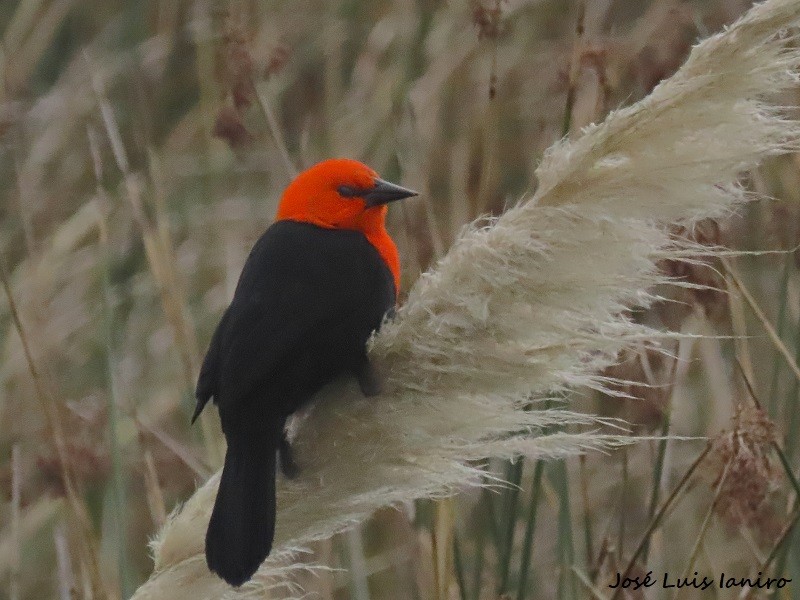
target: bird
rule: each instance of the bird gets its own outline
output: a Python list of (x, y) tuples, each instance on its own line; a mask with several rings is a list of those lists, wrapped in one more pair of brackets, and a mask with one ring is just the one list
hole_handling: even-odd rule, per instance
[(198, 376), (193, 424), (211, 398), (217, 407), (227, 446), (221, 478), (204, 542), (207, 567), (235, 588), (249, 581), (271, 551), (275, 532), (277, 463), (286, 477), (294, 477), (298, 471), (285, 430), (287, 419), (328, 383), (342, 376), (355, 377), (365, 397), (379, 394), (382, 382), (367, 357), (367, 341), (396, 306), (400, 280), (399, 251), (384, 225), (389, 203), (418, 193), (382, 179), (369, 166), (352, 159), (338, 158), (322, 161), (299, 174), (283, 192), (274, 221), (255, 243), (244, 265), (233, 296), (212, 337)]

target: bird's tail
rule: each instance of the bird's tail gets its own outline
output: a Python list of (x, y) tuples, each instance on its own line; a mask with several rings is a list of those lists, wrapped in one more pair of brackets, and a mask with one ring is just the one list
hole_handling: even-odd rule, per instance
[(229, 443), (216, 499), (206, 535), (206, 558), (209, 569), (234, 586), (239, 586), (250, 579), (271, 550), (275, 526), (275, 498), (276, 452), (277, 442), (265, 437), (238, 440), (233, 444)]

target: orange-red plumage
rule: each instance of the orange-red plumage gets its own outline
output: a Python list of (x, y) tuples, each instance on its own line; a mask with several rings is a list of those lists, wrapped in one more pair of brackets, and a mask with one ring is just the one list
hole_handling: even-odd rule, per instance
[(360, 231), (378, 251), (392, 272), (396, 290), (399, 290), (400, 274), (400, 264), (397, 248), (385, 227), (385, 217), (389, 208), (384, 204), (368, 207), (362, 199), (342, 197), (336, 189), (343, 185), (366, 189), (371, 188), (378, 177), (376, 172), (362, 163), (349, 159), (330, 159), (316, 165), (297, 176), (284, 192), (277, 211), (276, 220), (289, 220), (311, 223), (320, 227), (346, 229)]

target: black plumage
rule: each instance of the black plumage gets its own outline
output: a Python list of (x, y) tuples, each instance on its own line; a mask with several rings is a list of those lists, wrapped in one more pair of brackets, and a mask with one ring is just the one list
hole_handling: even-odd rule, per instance
[(255, 244), (245, 264), (232, 301), (216, 329), (200, 372), (196, 393), (197, 405), (193, 421), (211, 398), (217, 404), (228, 447), (219, 489), (206, 536), (206, 557), (209, 568), (231, 584), (237, 586), (248, 580), (271, 550), (275, 527), (275, 496), (276, 452), (280, 450), (284, 471), (292, 471), (293, 464), (284, 435), (285, 420), (323, 386), (344, 373), (358, 377), (365, 394), (376, 392), (376, 381), (367, 361), (365, 343), (394, 305), (396, 296), (393, 276), (380, 254), (360, 231), (324, 228), (308, 223), (283, 220), (273, 224)]

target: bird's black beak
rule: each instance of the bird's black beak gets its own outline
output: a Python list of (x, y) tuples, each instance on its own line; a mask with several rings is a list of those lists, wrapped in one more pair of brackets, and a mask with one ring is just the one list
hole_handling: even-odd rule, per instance
[(361, 195), (365, 202), (367, 207), (373, 207), (409, 197), (417, 196), (418, 192), (413, 191), (395, 184), (386, 181), (376, 177), (374, 187)]

